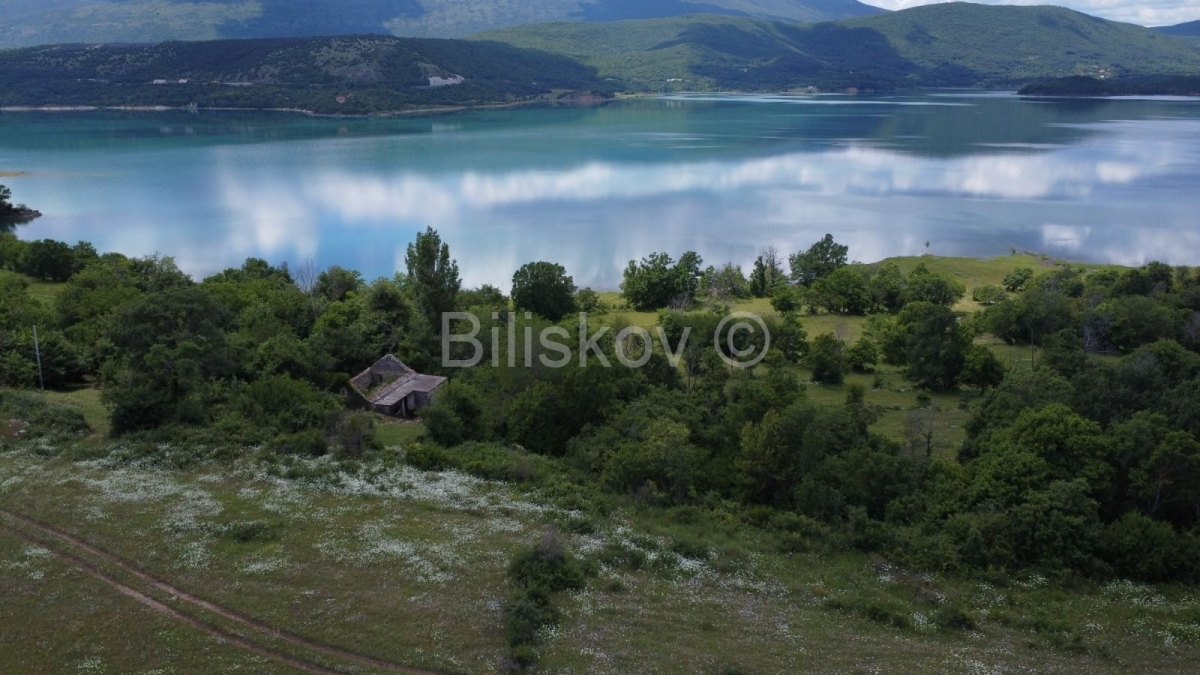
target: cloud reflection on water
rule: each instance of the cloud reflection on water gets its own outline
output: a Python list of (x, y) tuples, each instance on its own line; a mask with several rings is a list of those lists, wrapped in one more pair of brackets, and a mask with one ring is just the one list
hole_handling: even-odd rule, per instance
[(186, 271), (201, 277), (255, 256), (273, 261), (356, 267), (369, 276), (389, 275), (402, 265), (405, 245), (426, 225), (439, 229), (461, 264), (467, 284), (492, 283), (506, 287), (516, 266), (537, 259), (560, 261), (581, 285), (614, 288), (627, 261), (652, 252), (698, 250), (709, 263), (734, 262), (748, 267), (759, 248), (769, 244), (794, 252), (830, 231), (850, 245), (853, 258), (869, 261), (900, 254), (1003, 255), (1012, 247), (1083, 259), (1136, 264), (1152, 259), (1200, 265), (1200, 123), (1193, 106), (1080, 102), (1058, 105), (976, 94), (972, 107), (910, 106), (881, 117), (870, 113), (781, 113), (782, 107), (670, 101), (670, 110), (648, 102), (588, 111), (466, 116), (431, 133), (380, 134), (362, 138), (314, 137), (237, 143), (220, 138), (184, 147), (158, 141), (129, 147), (60, 148), (57, 131), (0, 134), (0, 161), (31, 166), (31, 174), (10, 180), (19, 195), (48, 215), (20, 231), (22, 237), (93, 241), (102, 250), (173, 255)]
[[(536, 258), (563, 262), (581, 284), (615, 287), (625, 262), (655, 250), (697, 250), (712, 264), (729, 260), (746, 266), (760, 247), (772, 243), (793, 251), (830, 230), (852, 245), (852, 256), (863, 260), (924, 252), (928, 240), (934, 253), (1001, 255), (1011, 245), (1067, 255), (1134, 264), (1151, 258), (1184, 264), (1197, 248), (1178, 245), (1197, 238), (1193, 225), (1200, 199), (1176, 193), (1162, 202), (1144, 199), (1157, 178), (1197, 171), (1196, 147), (1178, 142), (1179, 136), (1200, 133), (1200, 123), (1193, 121), (1112, 122), (1104, 135), (1079, 144), (1047, 150), (989, 148), (974, 156), (932, 159), (864, 145), (745, 159), (663, 163), (587, 162), (565, 170), (526, 169), (429, 173), (409, 170), (388, 177), (345, 169), (314, 168), (295, 175), (247, 176), (231, 163), (222, 166), (220, 199), (236, 224), (218, 245), (244, 256), (256, 251), (333, 260), (326, 249), (337, 240), (356, 242), (398, 266), (411, 233), (428, 225), (440, 230), (462, 264), (467, 284), (505, 283), (514, 268)], [(1165, 237), (1151, 231), (1166, 226)]]

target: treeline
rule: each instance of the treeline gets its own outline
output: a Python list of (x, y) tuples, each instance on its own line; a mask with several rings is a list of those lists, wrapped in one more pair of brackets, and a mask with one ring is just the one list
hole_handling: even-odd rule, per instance
[[(367, 283), (354, 271), (277, 268), (257, 259), (195, 283), (165, 258), (98, 254), (88, 246), (2, 239), (0, 265), (25, 272), (35, 249), (53, 253), (46, 279), (71, 270), (65, 285), (49, 305), (30, 297), (24, 275), (0, 278), (0, 376), (7, 387), (35, 385), (31, 327), (37, 324), (48, 386), (95, 380), (110, 411), (113, 432), (156, 450), (162, 442), (244, 453), (363, 455), (376, 446), (369, 416), (347, 409), (338, 394), (349, 376), (390, 351), (421, 372), (441, 372), (443, 312), (468, 311), (479, 317), (483, 366), (457, 371), (423, 415), (428, 438), (405, 449), (407, 461), (423, 468), (455, 467), (493, 478), (537, 482), (544, 490), (576, 496), (580, 509), (608, 509), (618, 498), (706, 517), (736, 517), (786, 550), (872, 550), (911, 568), (994, 575), (1028, 568), (1060, 576), (1122, 576), (1154, 581), (1200, 581), (1200, 273), (1156, 263), (1130, 270), (1014, 269), (1000, 286), (974, 289), (983, 312), (962, 312), (963, 286), (926, 268), (850, 264), (847, 249), (830, 236), (790, 256), (767, 248), (747, 276), (736, 265), (707, 266), (696, 253), (650, 255), (626, 268), (621, 303), (631, 309), (657, 310), (666, 346), (621, 336), (623, 307), (607, 306), (553, 262), (532, 262), (515, 272), (511, 299), (492, 287), (462, 289), (457, 262), (435, 231), (427, 230), (409, 246), (404, 273)], [(934, 453), (934, 443), (883, 436), (872, 430), (880, 414), (862, 385), (849, 385), (844, 405), (823, 405), (810, 398), (808, 380), (837, 384), (850, 370), (871, 371), (880, 361), (900, 368), (917, 389), (915, 416), (932, 414), (929, 391), (956, 391), (971, 406), (966, 439), (955, 457)], [(771, 349), (760, 367), (732, 368), (728, 360), (766, 346), (763, 334), (738, 333), (732, 343), (710, 339), (732, 302), (750, 295), (772, 299)], [(561, 340), (569, 365), (555, 368), (537, 357), (562, 353), (522, 338), (549, 328), (573, 334), (584, 310), (595, 316), (589, 343)], [(807, 335), (806, 315), (865, 313), (863, 337), (849, 345), (839, 335)], [(1007, 367), (978, 338), (987, 334), (1036, 351), (1036, 362)], [(471, 346), (455, 343), (452, 357), (464, 358)], [(616, 364), (646, 356), (640, 369)]]
[[(288, 270), (256, 259), (196, 283), (165, 257), (131, 258), (115, 253), (98, 254), (90, 244), (69, 245), (53, 241), (22, 242), (10, 234), (0, 235), (0, 266), (11, 271), (0, 274), (0, 385), (31, 388), (39, 383), (32, 329), (37, 326), (45, 386), (59, 388), (95, 381), (110, 412), (112, 434), (150, 441), (177, 441), (217, 448), (268, 447), (283, 453), (318, 455), (333, 451), (357, 455), (373, 444), (368, 417), (347, 410), (340, 394), (348, 379), (386, 353), (395, 353), (416, 369), (437, 372), (441, 347), (436, 330), (442, 312), (473, 303), (496, 303), (503, 297), (493, 290), (459, 292), (457, 270), (435, 232), (423, 233), (410, 248), (408, 273), (366, 283), (358, 273), (340, 268)], [(23, 275), (66, 283), (49, 304), (29, 295), (29, 283)]]
[[(425, 416), (432, 445), (419, 446), (413, 456), (425, 466), (455, 466), (510, 480), (545, 480), (545, 457), (599, 504), (609, 495), (628, 495), (645, 504), (737, 517), (770, 533), (784, 550), (853, 549), (876, 552), (911, 568), (992, 575), (1031, 568), (1057, 576), (1122, 576), (1153, 581), (1200, 581), (1200, 340), (1200, 273), (1156, 263), (1120, 272), (1055, 267), (1044, 273), (1016, 268), (1001, 286), (975, 289), (987, 310), (969, 314), (954, 310), (966, 289), (920, 266), (903, 275), (897, 266), (847, 265), (845, 248), (829, 238), (787, 258), (769, 249), (746, 278), (736, 266), (704, 267), (698, 256), (656, 254), (631, 264), (625, 274), (624, 297), (633, 308), (661, 308), (658, 321), (674, 347), (686, 326), (707, 337), (684, 347), (679, 369), (656, 352), (645, 368), (479, 368), (460, 373)], [(837, 383), (849, 368), (869, 370), (877, 360), (899, 366), (920, 390), (957, 390), (972, 403), (967, 438), (956, 458), (934, 455), (932, 443), (884, 437), (870, 430), (880, 414), (861, 386), (851, 385), (844, 406), (819, 405), (806, 394), (804, 378)], [(775, 341), (764, 369), (730, 369), (708, 337), (730, 296), (770, 296), (779, 314), (768, 321)], [(806, 304), (810, 311), (869, 314), (863, 338), (851, 345), (830, 334), (808, 339), (799, 312)], [(1036, 363), (1007, 368), (977, 338), (989, 333), (1036, 350)], [(929, 406), (928, 397), (918, 392), (918, 406)], [(607, 349), (631, 349), (610, 341)]]
[(1107, 79), (1101, 79), (1084, 76), (1075, 76), (1032, 83), (1021, 88), (1018, 94), (1037, 96), (1200, 96), (1200, 76), (1163, 76), (1128, 77)]
[[(685, 253), (677, 262), (665, 253), (654, 254), (638, 262), (631, 262), (624, 275), (623, 296), (635, 310), (670, 309), (659, 316), (659, 322), (673, 338), (681, 336), (686, 328), (698, 335), (713, 335), (731, 301), (753, 297), (768, 298), (777, 315), (766, 322), (774, 345), (768, 357), (772, 362), (808, 366), (816, 382), (839, 385), (849, 371), (872, 372), (880, 361), (905, 368), (905, 375), (920, 386), (944, 391), (962, 384), (980, 387), (995, 385), (1003, 375), (1003, 367), (991, 351), (973, 341), (980, 332), (978, 326), (964, 321), (952, 309), (965, 294), (965, 286), (919, 265), (905, 275), (894, 263), (875, 268), (848, 264), (848, 248), (827, 235), (807, 250), (786, 256), (788, 271), (784, 272), (785, 256), (772, 246), (756, 259), (749, 278), (734, 264), (702, 268), (702, 260), (693, 252)], [(850, 346), (831, 335), (817, 336), (810, 344), (799, 320), (804, 309), (810, 314), (871, 315), (865, 336)], [(710, 308), (692, 312), (698, 298), (704, 299)], [(701, 354), (686, 352), (690, 365), (698, 365)], [(736, 343), (728, 355), (756, 346)]]
[[(0, 106), (42, 106), (47, 105), (212, 107), (301, 109), (330, 114), (363, 114), (401, 110), (421, 106), (447, 106), (505, 102), (534, 98), (562, 90), (609, 94), (612, 87), (596, 77), (595, 71), (567, 58), (491, 42), (452, 40), (405, 39), (379, 36), (237, 40), (162, 43), (157, 45), (53, 46), (0, 52)], [(467, 79), (460, 85), (430, 88), (429, 77), (449, 78), (459, 74)]]

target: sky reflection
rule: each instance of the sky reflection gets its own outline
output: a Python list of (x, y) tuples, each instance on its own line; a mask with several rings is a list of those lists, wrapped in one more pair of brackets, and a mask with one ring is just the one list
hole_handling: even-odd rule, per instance
[[(23, 238), (91, 239), (103, 250), (174, 255), (184, 269), (201, 277), (247, 258), (355, 266), (371, 276), (388, 275), (403, 264), (404, 247), (424, 226), (436, 227), (450, 244), (468, 285), (491, 283), (506, 287), (515, 267), (544, 258), (564, 263), (579, 284), (613, 289), (626, 262), (654, 251), (696, 250), (709, 262), (749, 265), (758, 250), (769, 243), (794, 252), (828, 232), (850, 245), (852, 258), (867, 261), (903, 254), (1004, 255), (1013, 247), (1081, 259), (1136, 264), (1155, 258), (1174, 264), (1200, 264), (1200, 107), (1143, 102), (1103, 114), (1044, 109), (1009, 98), (982, 97), (967, 107), (893, 106), (890, 115), (809, 116), (781, 130), (779, 113), (797, 105), (768, 99), (734, 108), (676, 101), (650, 111), (616, 110), (578, 118), (570, 124), (544, 125), (479, 118), (440, 121), (437, 132), (361, 138), (324, 137), (285, 142), (149, 146), (123, 151), (12, 150), (0, 132), (0, 170), (20, 163), (31, 175), (5, 180), (48, 216), (18, 231)], [(1025, 133), (1008, 118), (1031, 114)], [(980, 114), (1006, 125), (977, 123)], [(919, 132), (947, 128), (943, 136)]]

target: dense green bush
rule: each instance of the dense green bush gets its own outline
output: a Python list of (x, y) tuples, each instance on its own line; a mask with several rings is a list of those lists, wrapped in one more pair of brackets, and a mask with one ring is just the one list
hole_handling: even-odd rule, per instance
[(329, 445), (325, 436), (321, 431), (311, 429), (297, 432), (279, 434), (267, 444), (267, 448), (274, 452), (279, 454), (316, 457), (326, 455), (329, 449)]
[(826, 334), (817, 336), (813, 341), (807, 359), (814, 381), (825, 384), (836, 385), (841, 384), (849, 367), (844, 343), (833, 335)]
[(872, 306), (872, 297), (868, 289), (867, 279), (863, 272), (847, 266), (843, 266), (816, 280), (809, 291), (810, 303), (815, 303), (831, 313), (842, 314), (865, 314)]
[(1178, 534), (1169, 523), (1154, 520), (1137, 512), (1129, 512), (1107, 526), (1104, 531), (1100, 548), (1100, 556), (1112, 566), (1114, 572), (1123, 577), (1148, 581), (1195, 580), (1200, 572), (1200, 564), (1196, 563), (1200, 545), (1194, 536)]
[(422, 420), (425, 424), (431, 440), (444, 446), (449, 447), (467, 441), (485, 440), (491, 433), (490, 422), (485, 418), (480, 396), (477, 390), (469, 384), (458, 382), (450, 382), (439, 389), (436, 399), (433, 405), (422, 413)]
[(582, 567), (566, 550), (564, 543), (555, 530), (547, 530), (537, 545), (517, 553), (510, 565), (508, 573), (509, 579), (517, 588), (517, 592), (510, 598), (505, 609), (510, 658), (516, 671), (531, 669), (537, 661), (536, 647), (539, 643), (541, 630), (558, 622), (559, 612), (553, 603), (554, 595), (562, 591), (583, 589), (585, 577)]
[(885, 330), (881, 347), (885, 360), (891, 364), (904, 366), (907, 377), (920, 386), (932, 389), (953, 389), (959, 383), (974, 338), (969, 327), (959, 322), (958, 317), (945, 305), (922, 301), (908, 303), (892, 323)]
[(603, 485), (614, 492), (632, 492), (645, 487), (652, 493), (660, 490), (673, 501), (681, 501), (695, 489), (699, 470), (704, 465), (708, 452), (690, 443), (690, 432), (685, 424), (668, 420), (657, 420), (647, 425), (639, 434), (636, 441), (624, 443), (612, 450), (604, 463), (600, 478)]
[(554, 530), (547, 530), (536, 545), (518, 554), (509, 566), (509, 577), (521, 589), (540, 588), (553, 592), (582, 589), (585, 582), (585, 577), (582, 567), (566, 549), (562, 539)]
[(514, 307), (519, 311), (528, 311), (552, 321), (559, 321), (565, 316), (576, 311), (574, 294), (576, 290), (573, 280), (561, 265), (544, 261), (526, 264), (516, 271), (512, 280), (512, 296)]
[(879, 354), (878, 349), (874, 341), (867, 337), (863, 337), (854, 343), (846, 352), (846, 365), (855, 372), (868, 373), (873, 371), (879, 360)]
[(1028, 283), (1034, 276), (1033, 270), (1028, 268), (1016, 268), (1005, 276), (1003, 283), (1004, 289), (1011, 293), (1015, 293), (1023, 291)]
[(667, 253), (654, 253), (638, 262), (631, 261), (625, 271), (621, 287), (624, 298), (636, 309), (643, 311), (653, 310), (671, 306), (687, 306), (695, 296), (700, 282), (702, 258), (694, 252), (686, 252), (676, 262)]
[(837, 243), (831, 234), (826, 234), (821, 240), (815, 243), (806, 251), (789, 256), (790, 276), (793, 283), (803, 286), (811, 286), (821, 279), (829, 276), (839, 269), (847, 265), (848, 255), (848, 247)]

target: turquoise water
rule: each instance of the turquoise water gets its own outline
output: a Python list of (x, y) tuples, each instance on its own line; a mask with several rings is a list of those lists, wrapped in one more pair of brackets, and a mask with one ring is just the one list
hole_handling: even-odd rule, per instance
[(626, 101), (595, 108), (519, 109), (393, 120), (335, 120), (259, 113), (0, 113), (0, 170), (26, 173), (1, 180), (45, 217), (16, 229), (19, 237), (93, 241), (101, 251), (173, 255), (184, 270), (201, 277), (256, 255), (272, 262), (339, 264), (379, 277), (402, 267), (404, 248), (417, 231), (432, 225), (447, 239), (469, 285), (490, 282), (505, 287), (516, 266), (540, 258), (564, 263), (580, 285), (614, 288), (627, 261), (654, 251), (699, 251), (707, 262), (748, 264), (769, 243), (794, 252), (829, 232), (851, 246), (851, 258), (868, 261), (899, 254), (1002, 255), (1015, 248), (1083, 260), (1134, 264), (1156, 259), (1176, 264), (1200, 264), (1200, 100), (1034, 101), (1010, 95), (966, 93), (877, 98), (850, 97), (702, 96)]

